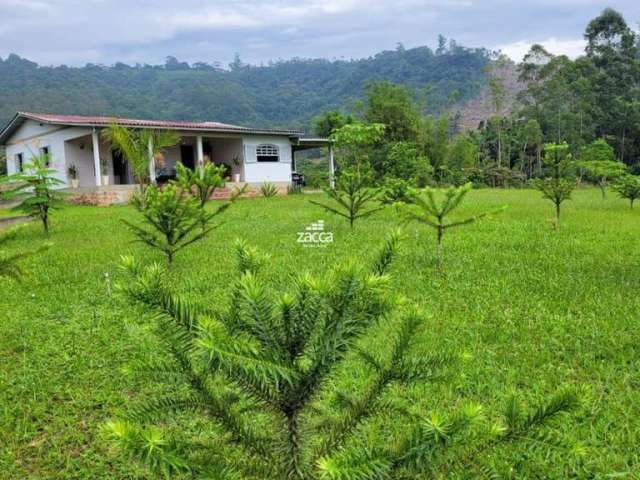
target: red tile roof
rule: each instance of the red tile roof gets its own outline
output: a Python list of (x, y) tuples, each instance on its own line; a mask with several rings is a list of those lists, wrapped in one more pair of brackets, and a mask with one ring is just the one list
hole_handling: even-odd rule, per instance
[(163, 120), (155, 120), (133, 119), (116, 117), (96, 116), (62, 115), (20, 112), (20, 114), (37, 121), (48, 123), (59, 123), (64, 124), (106, 126), (116, 123), (124, 126), (139, 127), (143, 128), (147, 127), (168, 128), (205, 129), (215, 128), (244, 129), (243, 127), (216, 122), (169, 121)]
[(18, 112), (14, 118), (5, 128), (0, 131), (0, 143), (4, 142), (27, 118), (42, 123), (60, 125), (100, 127), (105, 127), (115, 123), (128, 127), (141, 128), (171, 129), (210, 132), (259, 134), (285, 135), (295, 137), (303, 136), (303, 132), (292, 130), (260, 128), (245, 127), (216, 122), (205, 122), (135, 119), (106, 116), (93, 116), (63, 115), (26, 112)]

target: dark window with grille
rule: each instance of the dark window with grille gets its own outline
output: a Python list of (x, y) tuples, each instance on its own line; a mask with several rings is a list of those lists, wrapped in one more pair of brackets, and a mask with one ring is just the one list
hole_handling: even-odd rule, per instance
[(50, 167), (51, 159), (50, 154), (50, 150), (48, 146), (47, 146), (40, 148), (40, 153), (46, 160), (45, 165), (46, 167)]
[(262, 144), (257, 146), (256, 150), (257, 162), (279, 162), (279, 150), (278, 146), (270, 144)]
[(18, 172), (23, 172), (24, 170), (24, 158), (22, 153), (19, 153), (15, 155), (15, 161)]

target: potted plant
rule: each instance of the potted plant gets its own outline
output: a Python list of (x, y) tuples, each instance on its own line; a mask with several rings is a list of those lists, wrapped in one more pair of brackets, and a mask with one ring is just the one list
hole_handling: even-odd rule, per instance
[(71, 182), (71, 185), (73, 189), (77, 189), (79, 187), (78, 170), (76, 165), (75, 164), (71, 164), (68, 168), (67, 173), (69, 178)]
[[(235, 155), (232, 160), (234, 165), (234, 166), (239, 167), (241, 164), (240, 160), (238, 155)], [(240, 173), (233, 173), (232, 179), (233, 178), (233, 183), (239, 183), (240, 181)]]
[(102, 171), (101, 180), (101, 185), (104, 186), (108, 186), (109, 184), (110, 179), (108, 171), (108, 161), (105, 157), (101, 157), (100, 161), (101, 165), (101, 173)]

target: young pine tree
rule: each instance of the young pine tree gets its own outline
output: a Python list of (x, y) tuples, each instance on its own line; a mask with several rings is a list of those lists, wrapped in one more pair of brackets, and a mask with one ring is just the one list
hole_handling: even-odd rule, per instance
[(204, 208), (211, 198), (216, 189), (224, 187), (225, 183), (224, 179), (225, 167), (221, 165), (217, 166), (209, 161), (202, 165), (198, 165), (193, 169), (186, 167), (181, 163), (176, 164), (176, 171), (177, 175), (176, 180), (177, 184), (184, 190), (194, 196), (198, 201), (201, 208)]
[(438, 194), (436, 190), (429, 188), (424, 189), (425, 193), (424, 195), (414, 192), (409, 196), (408, 205), (405, 209), (405, 213), (408, 219), (428, 226), (436, 231), (436, 243), (435, 262), (437, 271), (441, 273), (442, 251), (442, 243), (444, 235), (449, 229), (470, 224), (493, 212), (486, 212), (461, 219), (449, 220), (450, 214), (456, 210), (472, 187), (471, 183), (468, 183), (461, 187), (447, 189), (444, 193), (444, 198), (438, 202)]
[(545, 152), (544, 163), (547, 168), (549, 175), (543, 179), (534, 180), (534, 186), (541, 191), (544, 197), (554, 203), (556, 216), (556, 225), (559, 226), (561, 207), (563, 202), (570, 199), (572, 193), (576, 186), (576, 181), (571, 174), (571, 157), (568, 144), (564, 143), (560, 144), (552, 144), (545, 144)]
[(310, 200), (310, 203), (320, 206), (327, 211), (335, 214), (347, 219), (352, 230), (357, 219), (365, 218), (382, 209), (382, 206), (372, 206), (380, 200), (380, 194), (379, 190), (371, 186), (371, 181), (369, 176), (365, 173), (357, 169), (349, 167), (342, 170), (337, 177), (335, 188), (326, 188), (325, 191), (329, 198), (336, 202), (335, 206)]
[(630, 208), (633, 209), (635, 200), (640, 198), (640, 177), (635, 175), (624, 175), (617, 180), (613, 187), (620, 197), (630, 201)]
[(5, 177), (4, 181), (15, 182), (16, 186), (4, 193), (5, 198), (14, 198), (21, 199), (20, 203), (12, 210), (21, 211), (40, 220), (47, 235), (49, 234), (51, 211), (63, 205), (63, 195), (55, 188), (65, 184), (55, 176), (56, 170), (49, 168), (51, 158), (49, 154), (42, 154), (32, 158), (31, 163), (24, 164), (24, 171)]
[(229, 203), (222, 204), (212, 212), (207, 212), (192, 195), (174, 184), (170, 184), (161, 189), (151, 186), (146, 189), (143, 200), (138, 200), (138, 207), (142, 214), (145, 225), (140, 226), (124, 220), (124, 222), (133, 232), (137, 236), (138, 240), (162, 252), (166, 257), (168, 265), (172, 266), (175, 255), (184, 248), (202, 239), (216, 227), (211, 222), (216, 216), (222, 213), (229, 207)]
[[(400, 313), (389, 289), (388, 272), (399, 242), (396, 234), (390, 236), (370, 267), (364, 270), (350, 264), (321, 279), (304, 274), (285, 288), (270, 289), (261, 270), (267, 263), (261, 254), (241, 243), (237, 244), (239, 277), (230, 285), (227, 304), (198, 305), (172, 291), (163, 269), (157, 263), (145, 268), (129, 257), (122, 263), (133, 278), (118, 285), (125, 295), (149, 310), (162, 349), (137, 365), (147, 376), (165, 383), (163, 392), (130, 406), (122, 419), (108, 423), (104, 430), (130, 457), (144, 463), (155, 475), (236, 480), (350, 480), (420, 478), (439, 472), (444, 475), (453, 465), (445, 451), (483, 418), (478, 407), (464, 408), (449, 417), (428, 416), (402, 407), (402, 396), (414, 383), (434, 381), (447, 366), (448, 356), (412, 354), (423, 318), (415, 311)], [(484, 437), (485, 445), (468, 443), (464, 457), (452, 463), (464, 469), (495, 443), (521, 441), (528, 432), (573, 406), (573, 395), (563, 392), (532, 412), (513, 409), (506, 426)], [(376, 328), (388, 328), (383, 347), (368, 352), (361, 343)], [(368, 376), (359, 391), (345, 386), (336, 377), (345, 370)]]

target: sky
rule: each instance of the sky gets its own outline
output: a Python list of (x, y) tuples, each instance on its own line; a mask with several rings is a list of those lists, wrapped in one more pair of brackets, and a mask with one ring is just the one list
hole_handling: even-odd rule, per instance
[(243, 61), (254, 64), (293, 57), (318, 58), (363, 58), (402, 43), (406, 48), (425, 45), (436, 46), (438, 33), (455, 40), (461, 45), (501, 50), (518, 62), (533, 43), (541, 43), (554, 54), (581, 55), (584, 45), (582, 35), (588, 22), (608, 5), (621, 12), (636, 31), (640, 20), (640, 0), (611, 0), (607, 3), (586, 0), (231, 0), (0, 0), (0, 58), (14, 53), (44, 65), (83, 65), (87, 63), (112, 64), (118, 61), (126, 63), (163, 63), (168, 54), (189, 62), (221, 62), (224, 66), (238, 53)]

